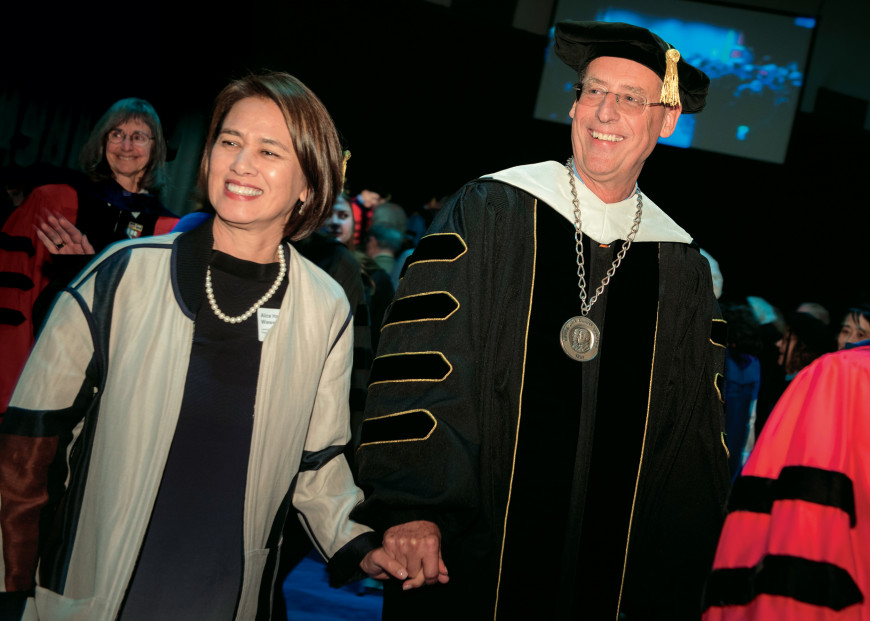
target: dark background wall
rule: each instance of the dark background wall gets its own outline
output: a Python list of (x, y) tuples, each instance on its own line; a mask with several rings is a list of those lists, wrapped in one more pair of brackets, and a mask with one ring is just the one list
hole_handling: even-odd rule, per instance
[[(10, 9), (8, 24), (15, 24), (3, 42), (0, 99), (0, 165), (28, 165), (40, 160), (71, 166), (88, 130), (111, 103), (123, 97), (140, 96), (152, 102), (162, 117), (175, 158), (164, 200), (178, 214), (188, 211), (203, 130), (214, 96), (231, 77), (264, 69), (288, 70), (306, 82), (325, 102), (353, 156), (347, 171), (351, 191), (367, 187), (388, 193), (408, 209), (453, 191), (469, 179), (507, 167), (548, 159), (563, 161), (570, 155), (569, 127), (532, 119), (552, 2), (475, 0), (429, 1), (310, 0), (290, 2), (254, 1), (196, 8), (182, 3), (158, 2), (145, 5), (18, 6)], [(774, 165), (698, 151), (659, 147), (645, 168), (639, 184), (721, 262), (727, 295), (761, 295), (786, 309), (804, 300), (822, 300), (838, 312), (856, 285), (867, 287), (865, 178), (869, 172), (866, 89), (868, 51), (854, 44), (849, 24), (869, 13), (865, 0), (841, 0), (804, 7), (820, 24), (804, 97), (785, 165)]]

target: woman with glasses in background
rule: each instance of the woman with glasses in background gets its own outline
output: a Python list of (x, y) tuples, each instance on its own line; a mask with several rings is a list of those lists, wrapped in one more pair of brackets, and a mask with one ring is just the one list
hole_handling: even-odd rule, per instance
[(62, 170), (50, 184), (37, 186), (3, 225), (0, 247), (0, 270), (7, 278), (0, 290), (0, 342), (4, 343), (4, 356), (0, 357), (0, 417), (5, 409), (43, 318), (57, 293), (65, 287), (96, 253), (115, 241), (170, 232), (177, 220), (154, 193), (162, 186), (167, 149), (160, 120), (152, 105), (143, 99), (127, 98), (114, 103), (96, 124), (80, 154), (80, 162), (84, 175)]
[(50, 253), (56, 255), (89, 255), (100, 251), (111, 242), (169, 232), (177, 220), (152, 193), (161, 187), (167, 150), (160, 121), (153, 107), (145, 99), (129, 98), (115, 102), (97, 123), (80, 155), (80, 162), (91, 183), (75, 187), (79, 199), (71, 219), (63, 212), (71, 207), (70, 196), (57, 196), (59, 189), (53, 189), (54, 196), (44, 197), (40, 208), (37, 235)]

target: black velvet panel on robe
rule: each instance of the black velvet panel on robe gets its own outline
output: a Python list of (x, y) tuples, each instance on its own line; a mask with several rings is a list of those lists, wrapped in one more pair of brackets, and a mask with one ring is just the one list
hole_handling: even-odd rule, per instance
[[(499, 592), (499, 618), (558, 618), (565, 613), (584, 618), (616, 618), (630, 517), (642, 446), (655, 329), (658, 283), (657, 244), (634, 244), (589, 315), (602, 330), (598, 357), (585, 363), (572, 360), (562, 350), (558, 336), (565, 321), (580, 314), (573, 226), (551, 209), (538, 210), (538, 251), (518, 449)], [(623, 242), (603, 247), (583, 236), (588, 300), (594, 293)]]

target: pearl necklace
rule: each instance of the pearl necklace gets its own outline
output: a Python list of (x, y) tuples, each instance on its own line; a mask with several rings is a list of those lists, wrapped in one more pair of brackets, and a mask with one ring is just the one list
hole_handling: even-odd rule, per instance
[(283, 248), (283, 244), (278, 246), (278, 253), (280, 266), (278, 275), (275, 281), (268, 291), (250, 308), (242, 314), (235, 317), (231, 317), (222, 312), (217, 305), (214, 295), (211, 278), (210, 265), (207, 269), (205, 284), (206, 293), (209, 304), (212, 310), (218, 318), (225, 322), (233, 324), (241, 323), (249, 318), (275, 294), (279, 287), (286, 273), (286, 262)]

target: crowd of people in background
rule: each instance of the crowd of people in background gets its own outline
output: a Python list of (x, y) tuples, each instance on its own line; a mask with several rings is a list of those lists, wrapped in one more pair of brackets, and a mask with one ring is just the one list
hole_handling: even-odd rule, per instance
[(799, 303), (792, 308), (780, 309), (759, 295), (736, 298), (727, 294), (727, 282), (717, 261), (707, 254), (723, 315), (728, 324), (728, 346), (726, 358), (726, 378), (725, 411), (728, 442), (730, 452), (729, 465), (733, 479), (738, 476), (775, 405), (791, 381), (805, 368), (824, 354), (843, 349), (852, 344), (870, 338), (870, 294), (860, 287), (853, 291), (853, 298), (845, 309), (833, 309), (815, 301)]

